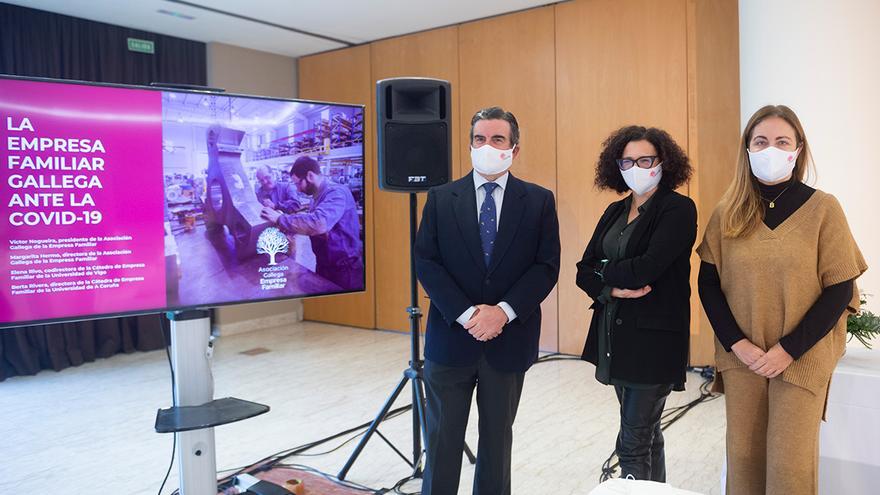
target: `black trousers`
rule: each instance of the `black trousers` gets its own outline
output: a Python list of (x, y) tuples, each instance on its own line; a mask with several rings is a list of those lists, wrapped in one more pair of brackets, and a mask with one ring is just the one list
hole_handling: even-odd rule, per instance
[(509, 495), (511, 491), (511, 473), (512, 427), (518, 407), (524, 380), (524, 373), (501, 372), (491, 367), (483, 357), (474, 365), (462, 367), (444, 366), (427, 360), (424, 369), (426, 392), (427, 463), (423, 478), (422, 495), (454, 495), (458, 493), (465, 435), (474, 388), (476, 388), (479, 419), (479, 435), (476, 469), (473, 490), (473, 495)]
[(660, 424), (661, 416), (668, 396), (674, 386), (669, 385), (653, 385), (648, 388), (636, 388), (614, 385), (620, 405), (620, 428), (616, 445), (616, 452), (621, 466), (621, 477), (633, 476), (635, 479), (662, 482), (666, 480), (664, 440)]

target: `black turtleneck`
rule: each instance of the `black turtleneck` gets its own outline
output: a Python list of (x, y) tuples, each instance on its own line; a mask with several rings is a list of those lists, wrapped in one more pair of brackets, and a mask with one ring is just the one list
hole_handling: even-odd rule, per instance
[[(772, 230), (777, 228), (782, 222), (788, 218), (810, 198), (816, 190), (799, 181), (792, 179), (790, 181), (770, 186), (759, 183), (759, 189), (764, 202), (765, 209), (764, 224)], [(773, 209), (768, 205), (773, 204)]]
[[(827, 334), (838, 320), (852, 297), (853, 289), (853, 279), (832, 286), (826, 287), (795, 329), (780, 340), (780, 344), (794, 359), (798, 359)], [(736, 322), (721, 288), (720, 279), (716, 266), (702, 261), (698, 278), (699, 292), (703, 306), (719, 341), (726, 351), (730, 352), (733, 344), (746, 337)], [(765, 207), (764, 224), (772, 230), (778, 227), (805, 203), (816, 190), (793, 178), (791, 181), (771, 186), (759, 184), (761, 194)]]

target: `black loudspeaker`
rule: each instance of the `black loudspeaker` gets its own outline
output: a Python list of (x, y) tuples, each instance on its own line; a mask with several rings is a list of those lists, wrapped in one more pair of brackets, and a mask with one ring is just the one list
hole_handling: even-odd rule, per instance
[(443, 80), (424, 78), (394, 78), (377, 81), (378, 165), (380, 189), (391, 191), (410, 192), (425, 191), (432, 187), (446, 183), (451, 179), (451, 101), (450, 84)]

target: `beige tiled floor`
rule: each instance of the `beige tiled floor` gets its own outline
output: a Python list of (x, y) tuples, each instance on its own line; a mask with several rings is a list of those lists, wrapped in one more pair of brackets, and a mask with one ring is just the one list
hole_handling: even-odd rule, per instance
[[(117, 356), (58, 373), (47, 370), (33, 377), (17, 377), (0, 383), (0, 492), (52, 494), (155, 494), (166, 471), (173, 437), (153, 432), (156, 409), (170, 405), (170, 377), (165, 355), (161, 351)], [(215, 397), (233, 396), (271, 405), (272, 411), (262, 416), (216, 429), (218, 469), (239, 467), (281, 450), (300, 445), (372, 419), (400, 377), (408, 358), (409, 336), (394, 333), (358, 330), (312, 323), (220, 338), (214, 356)], [(587, 494), (597, 483), (601, 464), (612, 450), (618, 421), (613, 391), (594, 382), (592, 366), (576, 360), (539, 364), (528, 372), (515, 432), (513, 491), (518, 494)], [(717, 494), (723, 453), (724, 418), (723, 398), (697, 407), (666, 432), (669, 482), (679, 487), (703, 493)], [(388, 487), (409, 474), (407, 466), (379, 439), (374, 437), (347, 478), (374, 487)], [(318, 457), (302, 457), (293, 460), (336, 474), (354, 448), (352, 443), (336, 452)], [(410, 451), (410, 415), (389, 420), (381, 430), (404, 452)], [(699, 376), (694, 375), (685, 393), (673, 394), (669, 402), (672, 406), (684, 403), (698, 395)], [(460, 494), (470, 493), (473, 467), (464, 466)], [(249, 357), (239, 352), (261, 346), (272, 351)], [(476, 445), (476, 412), (467, 436), (472, 447)], [(176, 465), (164, 494), (178, 485)], [(406, 404), (410, 396), (405, 393), (397, 403)]]

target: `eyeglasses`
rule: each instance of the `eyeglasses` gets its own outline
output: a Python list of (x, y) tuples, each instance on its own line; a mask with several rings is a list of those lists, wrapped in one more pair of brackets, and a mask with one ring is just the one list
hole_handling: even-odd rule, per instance
[(616, 161), (621, 171), (622, 170), (628, 170), (637, 164), (639, 168), (647, 169), (652, 168), (654, 164), (658, 157), (656, 156), (644, 156), (634, 159), (629, 158), (617, 159)]

